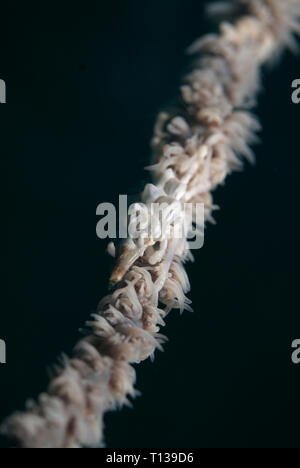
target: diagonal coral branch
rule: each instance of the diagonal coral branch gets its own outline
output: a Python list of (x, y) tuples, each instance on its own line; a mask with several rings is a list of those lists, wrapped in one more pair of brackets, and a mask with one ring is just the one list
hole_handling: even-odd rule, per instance
[[(256, 141), (255, 133), (259, 128), (258, 122), (248, 111), (254, 104), (259, 85), (261, 66), (285, 47), (296, 45), (292, 34), (299, 33), (300, 0), (233, 0), (230, 4), (220, 3), (213, 6), (212, 14), (235, 19), (232, 23), (222, 21), (218, 34), (209, 35), (195, 42), (188, 50), (194, 59), (192, 71), (185, 78), (176, 112), (159, 114), (153, 141), (155, 163), (150, 169), (153, 174), (153, 183), (146, 186), (137, 208), (145, 211), (145, 231), (136, 238), (130, 237), (121, 245), (111, 279), (112, 292), (100, 302), (98, 310), (87, 324), (90, 333), (76, 345), (72, 359), (67, 357), (50, 384), (47, 393), (40, 396), (38, 403), (28, 403), (26, 412), (13, 414), (2, 426), (2, 432), (14, 439), (23, 447), (38, 448), (68, 448), (99, 445), (103, 435), (103, 416), (106, 411), (126, 403), (128, 396), (135, 396), (135, 371), (131, 365), (152, 356), (156, 348), (160, 348), (164, 339), (159, 333), (165, 317), (171, 309), (190, 310), (190, 301), (185, 297), (190, 287), (183, 264), (191, 255), (186, 237), (175, 237), (175, 229), (180, 228), (187, 234), (195, 220), (194, 214), (187, 215), (183, 209), (184, 203), (205, 203), (205, 221), (212, 221), (213, 202), (212, 191), (225, 181), (226, 176), (242, 167), (241, 156), (253, 162), (253, 155), (249, 145)], [(164, 204), (165, 229), (157, 236), (144, 236), (150, 223), (157, 223), (151, 210), (152, 203)]]

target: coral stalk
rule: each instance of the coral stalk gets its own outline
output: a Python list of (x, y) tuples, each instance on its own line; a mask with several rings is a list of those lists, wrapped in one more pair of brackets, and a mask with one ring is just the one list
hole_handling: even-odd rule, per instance
[[(193, 59), (191, 72), (186, 76), (180, 90), (176, 111), (161, 113), (158, 118), (153, 139), (154, 165), (150, 167), (154, 182), (146, 186), (136, 207), (144, 212), (145, 232), (136, 237), (130, 237), (120, 246), (111, 279), (112, 292), (100, 302), (98, 309), (87, 324), (89, 332), (76, 346), (72, 358), (65, 357), (46, 393), (40, 396), (38, 403), (28, 403), (26, 412), (13, 414), (3, 425), (2, 432), (18, 442), (19, 446), (34, 448), (72, 448), (86, 446), (99, 446), (103, 436), (103, 417), (105, 412), (126, 403), (129, 396), (135, 396), (135, 372), (131, 364), (141, 362), (153, 354), (162, 345), (164, 338), (159, 332), (170, 309), (190, 309), (190, 302), (186, 296), (190, 287), (183, 263), (191, 257), (187, 238), (174, 236), (175, 229), (180, 228), (187, 234), (196, 220), (195, 213), (187, 215), (183, 209), (184, 203), (203, 203), (205, 207), (205, 221), (213, 221), (212, 214), (214, 207), (212, 193), (232, 171), (241, 169), (243, 156), (252, 162), (254, 157), (249, 145), (255, 142), (259, 124), (249, 111), (254, 104), (259, 87), (261, 66), (285, 47), (294, 47), (293, 33), (299, 33), (300, 0), (237, 0), (227, 3), (218, 3), (211, 8), (212, 14), (233, 19), (221, 22), (219, 32), (196, 41), (188, 50)], [(163, 217), (168, 220), (161, 233), (151, 236), (144, 235), (149, 224), (157, 224), (151, 209), (153, 203), (164, 204)], [(135, 222), (132, 215), (130, 223)]]

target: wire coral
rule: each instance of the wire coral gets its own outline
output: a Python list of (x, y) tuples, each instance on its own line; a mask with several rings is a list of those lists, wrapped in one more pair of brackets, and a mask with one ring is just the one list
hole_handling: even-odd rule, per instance
[(191, 257), (187, 237), (173, 235), (177, 226), (182, 227), (187, 235), (195, 220), (195, 213), (188, 215), (174, 207), (186, 203), (203, 203), (205, 207), (205, 221), (213, 221), (212, 214), (214, 208), (212, 192), (232, 172), (242, 167), (241, 157), (253, 161), (254, 157), (249, 145), (255, 142), (259, 124), (249, 110), (254, 104), (259, 87), (261, 66), (285, 47), (295, 47), (294, 33), (299, 33), (300, 0), (236, 0), (229, 3), (216, 3), (210, 9), (213, 15), (222, 19), (218, 33), (209, 35), (195, 42), (188, 50), (193, 59), (191, 71), (183, 80), (177, 109), (171, 113), (163, 112), (158, 116), (153, 141), (154, 165), (150, 167), (154, 182), (146, 186), (140, 200), (146, 208), (145, 227), (154, 219), (149, 206), (153, 203), (164, 203), (164, 216), (168, 221), (159, 235), (130, 237), (121, 244), (111, 278), (111, 293), (100, 302), (98, 309), (87, 324), (88, 334), (77, 343), (72, 358), (66, 358), (50, 383), (47, 393), (41, 395), (37, 403), (28, 402), (26, 412), (13, 414), (2, 426), (2, 431), (23, 447), (38, 448), (72, 448), (84, 446), (99, 446), (103, 436), (103, 416), (106, 411), (125, 404), (129, 396), (135, 396), (135, 372), (131, 364), (140, 362), (152, 355), (165, 339), (159, 332), (170, 309), (190, 310), (190, 301), (185, 297), (191, 287), (183, 263)]

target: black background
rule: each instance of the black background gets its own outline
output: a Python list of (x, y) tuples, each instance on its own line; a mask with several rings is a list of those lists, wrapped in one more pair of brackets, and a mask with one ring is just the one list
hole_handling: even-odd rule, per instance
[[(203, 17), (203, 2), (195, 0), (123, 0), (122, 2), (40, 3), (15, 2), (1, 9), (1, 42), (0, 77), (7, 83), (7, 105), (0, 105), (0, 119), (2, 211), (2, 264), (0, 336), (7, 344), (7, 365), (0, 365), (0, 421), (15, 409), (22, 409), (27, 397), (35, 397), (47, 384), (47, 369), (62, 351), (70, 352), (78, 336), (78, 330), (106, 292), (110, 261), (105, 253), (105, 242), (95, 238), (96, 206), (101, 202), (117, 202), (119, 193), (130, 194), (137, 192), (147, 177), (142, 169), (150, 159), (149, 143), (156, 114), (176, 93), (180, 77), (186, 64), (185, 49), (194, 39), (213, 27)], [(299, 292), (299, 131), (300, 107), (291, 102), (291, 82), (300, 76), (299, 59), (286, 54), (280, 66), (264, 73), (264, 91), (260, 97), (257, 112), (263, 124), (262, 144), (255, 148), (258, 164), (228, 178), (225, 186), (216, 192), (216, 202), (223, 208), (216, 214), (217, 226), (208, 226), (204, 248), (196, 254), (196, 263), (188, 266), (195, 314), (171, 312), (165, 332), (170, 340), (163, 353), (158, 353), (154, 364), (147, 362), (137, 368), (137, 387), (142, 393), (132, 407), (106, 416), (106, 439), (108, 447), (218, 447), (299, 447), (300, 406), (299, 401), (300, 367), (291, 363), (291, 342), (300, 335)]]

